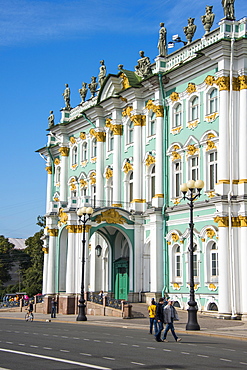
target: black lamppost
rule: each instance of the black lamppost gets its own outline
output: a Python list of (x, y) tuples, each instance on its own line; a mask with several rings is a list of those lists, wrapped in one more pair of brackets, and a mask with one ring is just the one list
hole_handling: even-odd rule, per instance
[(85, 227), (87, 222), (90, 218), (93, 211), (92, 207), (84, 207), (79, 209), (78, 208), (77, 214), (79, 218), (79, 222), (82, 222), (83, 226), (82, 250), (82, 271), (81, 288), (80, 297), (78, 307), (78, 315), (76, 319), (76, 321), (87, 321), (87, 318), (85, 314), (85, 310), (86, 304), (85, 306), (84, 291), (84, 275), (85, 255), (85, 247), (86, 243), (85, 232), (86, 234)]
[[(195, 300), (194, 281), (194, 277), (193, 262), (194, 258), (193, 232), (194, 228), (193, 217), (194, 202), (197, 198), (201, 196), (201, 191), (204, 186), (204, 182), (201, 180), (193, 181), (195, 180), (189, 180), (188, 182), (181, 185), (180, 189), (183, 194), (183, 200), (187, 199), (189, 202), (188, 204), (190, 208), (190, 221), (189, 225), (190, 231), (190, 242), (189, 253), (190, 259), (189, 263), (190, 279), (190, 299), (188, 303), (189, 306), (188, 311), (188, 321), (186, 325), (186, 330), (200, 330), (200, 327), (197, 321), (197, 304)], [(195, 193), (195, 189), (198, 191)]]

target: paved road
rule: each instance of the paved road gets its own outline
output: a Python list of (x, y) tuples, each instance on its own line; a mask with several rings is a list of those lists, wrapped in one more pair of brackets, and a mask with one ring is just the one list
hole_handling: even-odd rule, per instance
[(168, 343), (158, 343), (147, 331), (140, 329), (106, 326), (89, 325), (85, 323), (70, 324), (40, 321), (28, 322), (21, 320), (8, 320), (0, 319), (0, 368), (14, 370), (33, 369), (37, 370), (62, 369), (73, 370), (83, 368), (102, 369), (153, 369), (157, 370), (164, 369), (247, 369), (247, 347), (245, 341), (233, 340), (222, 338), (193, 335), (181, 334), (182, 342), (176, 343), (170, 335)]

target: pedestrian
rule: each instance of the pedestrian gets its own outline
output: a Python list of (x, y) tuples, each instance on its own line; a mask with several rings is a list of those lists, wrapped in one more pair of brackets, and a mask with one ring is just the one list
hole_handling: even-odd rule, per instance
[(163, 311), (163, 307), (164, 299), (162, 298), (160, 298), (156, 308), (156, 319), (158, 328), (157, 329), (157, 334), (156, 332), (155, 337), (156, 341), (161, 342), (161, 333), (163, 329), (164, 318)]
[(151, 303), (148, 307), (149, 317), (150, 322), (150, 326), (149, 333), (152, 334), (153, 327), (154, 327), (155, 335), (157, 332), (157, 323), (155, 319), (156, 315), (156, 303), (154, 299), (155, 298), (152, 298)]
[(179, 342), (183, 339), (177, 337), (174, 327), (173, 322), (179, 320), (177, 312), (174, 306), (173, 305), (173, 301), (171, 300), (169, 300), (167, 305), (163, 308), (164, 322), (166, 323), (166, 327), (163, 336), (163, 340), (164, 342), (168, 342), (168, 340), (166, 339), (168, 331), (171, 330), (171, 332), (175, 340), (175, 341)]
[(56, 311), (57, 303), (55, 299), (56, 298), (52, 298), (51, 305), (51, 318), (56, 318)]

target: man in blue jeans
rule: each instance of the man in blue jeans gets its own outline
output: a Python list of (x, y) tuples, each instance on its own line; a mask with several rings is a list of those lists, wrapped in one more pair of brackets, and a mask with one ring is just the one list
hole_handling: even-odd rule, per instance
[(173, 305), (173, 301), (171, 300), (169, 300), (167, 305), (165, 306), (163, 311), (164, 317), (164, 322), (166, 323), (166, 327), (163, 336), (163, 340), (164, 342), (168, 342), (168, 340), (166, 339), (168, 331), (171, 330), (171, 332), (175, 340), (175, 341), (180, 342), (182, 338), (178, 338), (175, 332), (173, 321), (177, 321), (179, 320), (177, 312), (174, 306)]
[(164, 299), (160, 297), (159, 302), (157, 305), (156, 312), (156, 318), (158, 329), (157, 334), (156, 332), (155, 337), (156, 341), (161, 342), (162, 342), (161, 337), (161, 333), (163, 329), (164, 316), (163, 313), (163, 307)]

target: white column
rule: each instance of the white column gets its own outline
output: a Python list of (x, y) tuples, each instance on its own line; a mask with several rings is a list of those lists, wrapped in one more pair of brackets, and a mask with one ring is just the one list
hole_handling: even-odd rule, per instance
[(67, 260), (66, 281), (66, 292), (67, 294), (71, 294), (75, 293), (75, 234), (76, 230), (75, 229), (75, 225), (68, 225), (68, 241)]
[(218, 160), (219, 165), (218, 168), (218, 180), (229, 180), (230, 177), (229, 170), (229, 123), (228, 125), (229, 117), (229, 111), (228, 107), (229, 101), (229, 92), (226, 90), (220, 90), (219, 109), (219, 137)]
[(231, 285), (230, 281), (229, 256), (228, 230), (228, 227), (219, 227), (219, 233), (218, 252), (219, 274), (218, 287), (219, 285), (219, 315), (231, 315)]
[[(242, 318), (247, 319), (247, 296), (246, 291), (247, 271), (246, 263), (247, 259), (247, 250), (246, 246), (247, 236), (247, 227), (246, 226), (240, 228), (240, 264), (240, 290), (239, 299), (241, 303), (241, 305), (240, 312), (241, 312), (243, 316)], [(247, 225), (247, 217), (245, 217), (245, 225)]]
[(69, 148), (65, 147), (61, 147), (59, 150), (59, 151), (61, 154), (61, 166), (60, 185), (60, 201), (63, 202), (67, 202), (67, 196), (68, 198), (67, 190), (68, 186), (67, 182), (68, 178), (68, 162)]
[(57, 239), (58, 231), (57, 229), (49, 229), (48, 231), (50, 236), (49, 239), (49, 248), (48, 261), (47, 282), (47, 294), (55, 294), (56, 292), (55, 281), (56, 283), (56, 243)]
[[(96, 173), (96, 206), (103, 206), (102, 202), (104, 199), (104, 179), (103, 175), (104, 167), (104, 150), (105, 132), (103, 131), (98, 131), (96, 132), (97, 144), (97, 152)], [(98, 200), (98, 205), (97, 203)]]
[[(244, 85), (243, 83), (243, 88), (240, 87), (239, 98), (240, 98), (239, 103), (239, 132), (238, 130), (239, 136), (239, 180), (246, 180), (247, 183), (247, 157), (246, 152), (247, 152), (246, 148), (247, 126), (246, 120), (247, 114), (247, 84), (246, 82)], [(239, 78), (243, 78), (246, 76), (242, 76)], [(247, 83), (247, 75), (246, 77), (246, 81)]]
[(131, 115), (131, 119), (134, 123), (134, 132), (133, 161), (133, 165), (134, 169), (133, 174), (133, 201), (132, 206), (135, 210), (139, 211), (143, 209), (142, 188), (142, 184), (143, 180), (142, 171), (143, 166), (142, 159), (142, 126), (145, 125), (145, 116), (140, 114)]
[[(136, 216), (135, 215), (134, 236), (135, 236), (134, 251), (134, 291), (137, 293), (143, 289), (142, 282), (142, 262), (141, 264), (143, 254), (144, 242), (144, 237), (143, 218)], [(131, 269), (131, 265), (129, 265), (129, 269)]]
[(52, 198), (52, 181), (53, 177), (52, 172), (52, 166), (49, 159), (49, 162), (48, 160), (46, 168), (47, 174), (47, 184), (46, 201), (46, 213), (49, 213), (50, 211), (51, 202)]
[(121, 178), (121, 143), (122, 125), (114, 125), (113, 131), (114, 135), (114, 145), (113, 166), (113, 203), (117, 205), (121, 203), (121, 183), (122, 185)]
[[(86, 239), (85, 246), (85, 252), (84, 259), (85, 263), (84, 268), (84, 291), (87, 292), (90, 279), (89, 273), (90, 269), (88, 265), (89, 257), (89, 231), (90, 225), (86, 225), (85, 230), (85, 241)], [(78, 277), (77, 284), (77, 288), (76, 293), (80, 294), (81, 290), (82, 272), (82, 256), (83, 244), (82, 242), (83, 234), (82, 232), (78, 234), (79, 237), (78, 242), (79, 240), (78, 247), (78, 268), (77, 273)], [(83, 224), (82, 227), (83, 229)]]
[[(43, 250), (44, 252), (44, 259), (43, 272), (43, 276), (42, 293), (43, 295), (47, 294), (47, 279), (48, 269), (49, 247), (49, 239), (48, 235), (45, 235)], [(45, 230), (46, 232), (46, 229)]]
[(151, 271), (150, 275), (151, 281), (150, 288), (153, 293), (162, 291), (164, 279), (163, 276), (163, 231), (162, 233), (163, 227), (163, 218), (161, 214), (156, 213), (152, 213), (150, 216), (150, 271)]

